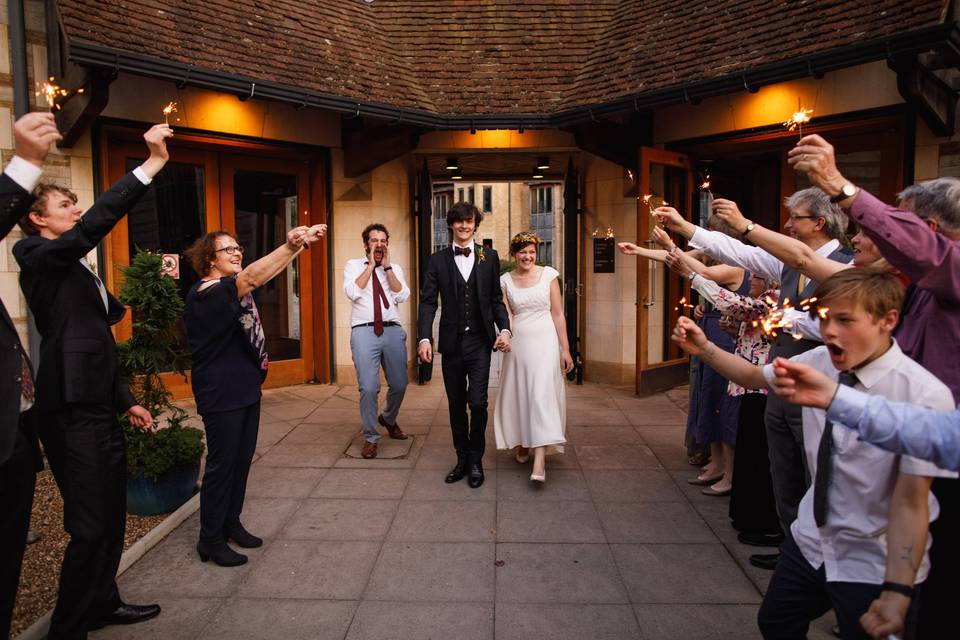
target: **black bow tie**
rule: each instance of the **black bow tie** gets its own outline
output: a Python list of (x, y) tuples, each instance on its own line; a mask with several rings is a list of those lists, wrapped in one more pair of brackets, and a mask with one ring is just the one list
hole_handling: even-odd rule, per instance
[(460, 255), (467, 257), (469, 257), (471, 253), (471, 247), (464, 247), (454, 246), (454, 252), (455, 256)]

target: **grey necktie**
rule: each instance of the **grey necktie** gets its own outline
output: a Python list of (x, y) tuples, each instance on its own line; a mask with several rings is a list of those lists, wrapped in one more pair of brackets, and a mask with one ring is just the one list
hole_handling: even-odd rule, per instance
[[(813, 508), (815, 521), (818, 527), (823, 527), (826, 523), (828, 508), (828, 494), (832, 471), (833, 423), (827, 418), (819, 444), (817, 455), (817, 467), (814, 485), (814, 503)], [(856, 375), (848, 371), (840, 372), (838, 382), (842, 385), (853, 387), (858, 381)]]
[(106, 311), (109, 313), (109, 306), (107, 290), (106, 289), (98, 275), (94, 272), (86, 258), (87, 257), (80, 258), (80, 263), (89, 271), (94, 278), (104, 305)]

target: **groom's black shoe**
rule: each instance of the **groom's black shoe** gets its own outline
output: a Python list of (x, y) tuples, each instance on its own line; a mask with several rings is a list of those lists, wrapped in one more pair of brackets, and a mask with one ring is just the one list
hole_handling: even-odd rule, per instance
[(468, 484), (471, 488), (478, 488), (484, 483), (484, 475), (482, 465), (482, 463), (478, 462), (470, 465)]
[(454, 483), (459, 481), (467, 475), (468, 465), (467, 457), (465, 455), (458, 453), (457, 465), (448, 473), (445, 479), (445, 483)]

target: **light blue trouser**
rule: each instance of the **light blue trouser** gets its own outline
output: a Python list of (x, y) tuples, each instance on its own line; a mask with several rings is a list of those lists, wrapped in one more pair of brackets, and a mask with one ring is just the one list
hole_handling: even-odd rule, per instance
[(384, 420), (394, 425), (407, 387), (407, 362), (406, 333), (402, 326), (385, 326), (382, 336), (376, 337), (373, 326), (360, 326), (352, 328), (351, 337), (351, 351), (357, 374), (360, 394), (360, 411), (365, 439), (369, 442), (378, 442), (380, 435), (377, 430), (378, 418), (378, 396), (380, 389), (380, 369), (382, 365), (388, 385), (388, 390), (385, 407), (382, 413)]

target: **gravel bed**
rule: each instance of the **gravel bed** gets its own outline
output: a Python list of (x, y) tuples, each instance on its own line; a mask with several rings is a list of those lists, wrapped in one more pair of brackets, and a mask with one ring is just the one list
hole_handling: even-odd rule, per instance
[[(11, 638), (14, 638), (55, 605), (59, 580), (59, 571), (69, 537), (63, 529), (63, 502), (50, 470), (38, 474), (30, 527), (43, 535), (39, 541), (28, 546), (25, 554), (11, 628)], [(163, 515), (143, 517), (127, 515), (125, 549), (144, 536), (167, 517)]]

